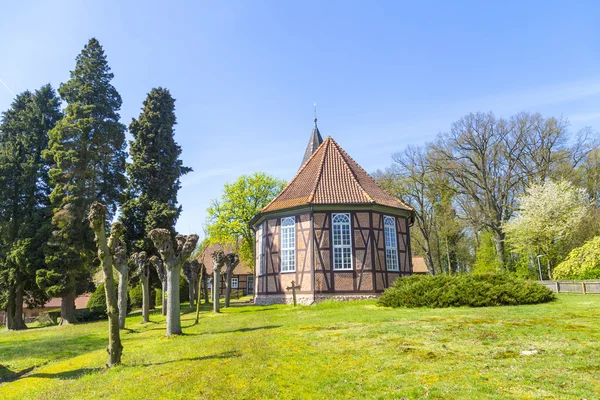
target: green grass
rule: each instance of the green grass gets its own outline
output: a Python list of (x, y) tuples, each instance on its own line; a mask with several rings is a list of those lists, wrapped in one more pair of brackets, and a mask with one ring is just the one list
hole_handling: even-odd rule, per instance
[[(0, 377), (6, 378), (17, 372), (23, 375), (0, 385), (0, 398), (35, 399), (74, 398), (80, 399), (189, 398), (382, 398), (522, 398), (591, 399), (600, 397), (600, 295), (559, 295), (557, 301), (547, 304), (510, 307), (429, 309), (393, 309), (376, 307), (374, 301), (350, 302), (327, 302), (308, 307), (235, 305), (217, 316), (203, 310), (199, 325), (193, 326), (194, 313), (186, 308), (182, 317), (184, 335), (166, 339), (164, 318), (155, 312), (151, 316), (153, 323), (142, 325), (140, 316), (135, 314), (127, 319), (128, 329), (122, 332), (124, 348), (123, 365), (109, 370), (103, 368), (106, 358), (107, 322), (100, 322), (71, 326), (38, 328), (20, 332), (0, 331)], [(538, 354), (523, 356), (520, 351), (538, 349)]]

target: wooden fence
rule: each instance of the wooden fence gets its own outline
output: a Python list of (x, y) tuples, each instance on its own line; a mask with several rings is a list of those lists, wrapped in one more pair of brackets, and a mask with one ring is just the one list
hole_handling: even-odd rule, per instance
[(600, 280), (578, 280), (580, 281), (572, 280), (546, 280), (542, 281), (537, 281), (547, 287), (553, 291), (559, 293), (567, 293), (590, 294), (600, 294)]

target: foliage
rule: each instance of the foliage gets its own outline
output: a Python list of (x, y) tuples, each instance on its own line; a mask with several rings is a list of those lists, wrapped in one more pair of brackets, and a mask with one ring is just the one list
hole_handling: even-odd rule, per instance
[(427, 275), (416, 275), (397, 279), (391, 287), (386, 289), (378, 301), (379, 305), (391, 307), (426, 307), (437, 308), (466, 306), (475, 307), (532, 304), (542, 303), (554, 300), (555, 296), (549, 289), (535, 282), (530, 282), (522, 280), (505, 273), (489, 274)]
[(499, 262), (496, 256), (496, 248), (494, 244), (492, 234), (489, 232), (484, 232), (479, 235), (479, 245), (476, 250), (476, 260), (475, 260), (473, 272), (482, 273), (489, 273), (498, 271), (502, 267)]
[(132, 121), (129, 128), (134, 140), (129, 142), (132, 162), (126, 166), (129, 178), (126, 199), (122, 206), (122, 220), (127, 229), (126, 234), (128, 245), (132, 252), (145, 251), (151, 256), (155, 254), (152, 244), (147, 235), (152, 229), (159, 228), (169, 229), (173, 234), (176, 222), (182, 210), (177, 204), (177, 194), (181, 187), (180, 178), (193, 170), (189, 167), (185, 167), (179, 157), (182, 151), (180, 146), (174, 141), (174, 127), (176, 123), (175, 108), (175, 100), (166, 88), (153, 88), (143, 102), (142, 113)]
[[(96, 288), (88, 300), (86, 308), (92, 313), (100, 315), (103, 319), (106, 318), (107, 309), (106, 302), (105, 292), (104, 287), (104, 283), (100, 283)], [(131, 297), (129, 297), (127, 312), (130, 312), (132, 308), (131, 301)], [(114, 284), (115, 288), (115, 291), (117, 291), (118, 287), (116, 280)]]
[(120, 95), (110, 82), (113, 78), (103, 48), (96, 39), (92, 38), (77, 57), (75, 69), (71, 72), (69, 81), (61, 85), (59, 92), (62, 99), (68, 104), (65, 115), (49, 133), (49, 148), (45, 155), (46, 160), (52, 165), (49, 174), (52, 188), (51, 199), (54, 214), (52, 222), (54, 230), (46, 253), (46, 269), (38, 271), (37, 281), (51, 296), (60, 296), (77, 290), (77, 283), (89, 279), (95, 254), (94, 234), (88, 224), (83, 222), (93, 201), (99, 201), (108, 206), (111, 218), (121, 200), (121, 192), (125, 185), (125, 126), (119, 122), (119, 111), (122, 101)]
[(249, 266), (254, 266), (254, 233), (249, 224), (253, 217), (273, 199), (285, 187), (285, 182), (269, 175), (260, 172), (250, 175), (243, 175), (234, 182), (225, 184), (223, 192), (219, 200), (213, 200), (213, 204), (208, 209), (208, 240), (210, 244), (233, 244), (235, 252), (239, 252), (241, 260)]
[[(48, 166), (41, 155), (48, 145), (48, 133), (62, 116), (60, 109), (60, 101), (50, 85), (46, 85), (32, 93), (27, 91), (17, 95), (9, 110), (3, 113), (0, 125), (0, 202), (0, 290), (3, 294), (1, 303), (6, 303), (11, 298), (12, 304), (22, 304), (24, 298), (31, 305), (40, 305), (47, 299), (46, 295), (36, 284), (35, 271), (44, 266), (44, 258), (43, 249), (50, 233), (50, 219), (48, 173)], [(0, 304), (3, 309), (7, 304)]]
[(597, 236), (583, 245), (572, 250), (569, 254), (565, 261), (561, 262), (554, 270), (554, 279), (600, 279), (600, 236)]
[[(558, 294), (557, 301), (533, 306), (430, 309), (397, 309), (376, 307), (373, 301), (326, 302), (294, 308), (288, 305), (256, 306), (238, 303), (214, 318), (208, 305), (201, 304), (201, 323), (193, 326), (194, 314), (183, 310), (184, 334), (171, 341), (164, 338), (165, 318), (155, 311), (151, 314), (152, 324), (143, 324), (139, 314), (130, 315), (126, 323), (132, 330), (123, 336), (123, 368), (105, 369), (105, 352), (98, 350), (105, 343), (106, 323), (100, 322), (73, 326), (33, 329), (23, 332), (4, 332), (0, 336), (0, 362), (6, 369), (0, 369), (0, 379), (35, 366), (30, 375), (0, 384), (0, 398), (8, 400), (108, 398), (112, 399), (161, 398), (175, 399), (192, 397), (218, 399), (303, 398), (343, 398), (372, 399), (383, 398), (514, 399), (546, 396), (569, 399), (598, 398), (598, 359), (589, 352), (598, 346), (596, 331), (600, 331), (600, 296)], [(519, 355), (523, 350), (538, 350), (533, 356)], [(344, 364), (345, 368), (331, 368), (335, 362)]]
[(130, 287), (129, 292), (129, 297), (132, 309), (133, 308), (140, 308), (142, 307), (143, 297), (143, 292), (141, 283), (137, 285), (135, 285)]
[(563, 249), (568, 247), (569, 241), (585, 221), (590, 209), (590, 202), (584, 189), (574, 187), (571, 183), (563, 180), (558, 182), (548, 180), (543, 183), (531, 185), (519, 199), (520, 207), (519, 214), (504, 225), (508, 243), (519, 253), (527, 255), (532, 254), (537, 255), (542, 254), (553, 261), (562, 258)]

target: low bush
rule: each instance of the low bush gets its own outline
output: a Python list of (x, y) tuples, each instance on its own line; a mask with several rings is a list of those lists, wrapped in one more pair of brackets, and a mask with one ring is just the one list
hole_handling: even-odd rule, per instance
[(138, 309), (142, 307), (143, 299), (143, 292), (141, 283), (138, 283), (137, 285), (130, 287), (129, 292), (129, 297), (132, 309), (133, 308)]
[(435, 308), (467, 306), (472, 307), (530, 304), (549, 302), (555, 299), (554, 293), (539, 283), (527, 281), (504, 273), (485, 273), (487, 274), (430, 275), (418, 275), (397, 279), (390, 288), (386, 289), (378, 301), (379, 305), (391, 307), (426, 307)]
[[(76, 315), (79, 321), (83, 321), (94, 320), (98, 314), (101, 318), (105, 318), (107, 313), (106, 300), (104, 287), (104, 283), (100, 283), (90, 297), (87, 304), (87, 311), (81, 311), (81, 319)], [(127, 311), (128, 313), (132, 310), (131, 300), (129, 296), (128, 297)], [(115, 291), (117, 291), (117, 282), (115, 282)], [(92, 315), (88, 316), (88, 312)]]

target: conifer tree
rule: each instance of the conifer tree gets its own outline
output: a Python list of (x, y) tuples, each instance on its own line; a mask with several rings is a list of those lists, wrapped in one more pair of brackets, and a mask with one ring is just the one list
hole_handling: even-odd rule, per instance
[(49, 295), (62, 297), (61, 323), (74, 322), (74, 302), (78, 286), (89, 280), (92, 263), (95, 257), (94, 235), (86, 220), (89, 208), (95, 200), (107, 205), (109, 219), (113, 216), (120, 201), (122, 191), (125, 186), (125, 126), (119, 122), (119, 111), (122, 101), (120, 95), (111, 83), (113, 75), (110, 71), (103, 48), (96, 39), (92, 38), (77, 57), (75, 69), (71, 72), (69, 81), (61, 85), (59, 92), (62, 99), (68, 104), (65, 117), (50, 132), (50, 140), (46, 158), (52, 166), (49, 172), (50, 180), (53, 189), (50, 197), (53, 209), (53, 230), (46, 254), (47, 268), (38, 272), (37, 282)]
[(53, 128), (62, 115), (59, 109), (60, 101), (49, 84), (32, 93), (27, 91), (18, 95), (8, 111), (3, 113), (0, 125), (0, 203), (0, 290), (7, 316), (6, 320), (8, 329), (22, 329), (26, 328), (23, 318), (23, 302), (33, 305), (41, 305), (46, 299), (45, 294), (36, 286), (36, 270), (44, 267), (44, 255), (42, 250), (48, 238), (50, 230), (50, 218), (48, 176), (48, 169), (41, 154), (48, 146), (48, 131)]
[(129, 143), (132, 162), (126, 166), (129, 177), (127, 197), (122, 207), (122, 217), (127, 230), (128, 247), (134, 252), (144, 251), (151, 256), (157, 254), (147, 233), (156, 228), (163, 228), (175, 233), (174, 226), (181, 212), (181, 206), (177, 206), (177, 194), (181, 186), (180, 177), (191, 171), (191, 168), (185, 167), (179, 157), (182, 151), (180, 146), (174, 141), (174, 127), (176, 123), (175, 108), (175, 101), (168, 90), (163, 88), (153, 88), (143, 103), (142, 111), (137, 119), (133, 119), (129, 128), (134, 140)]

